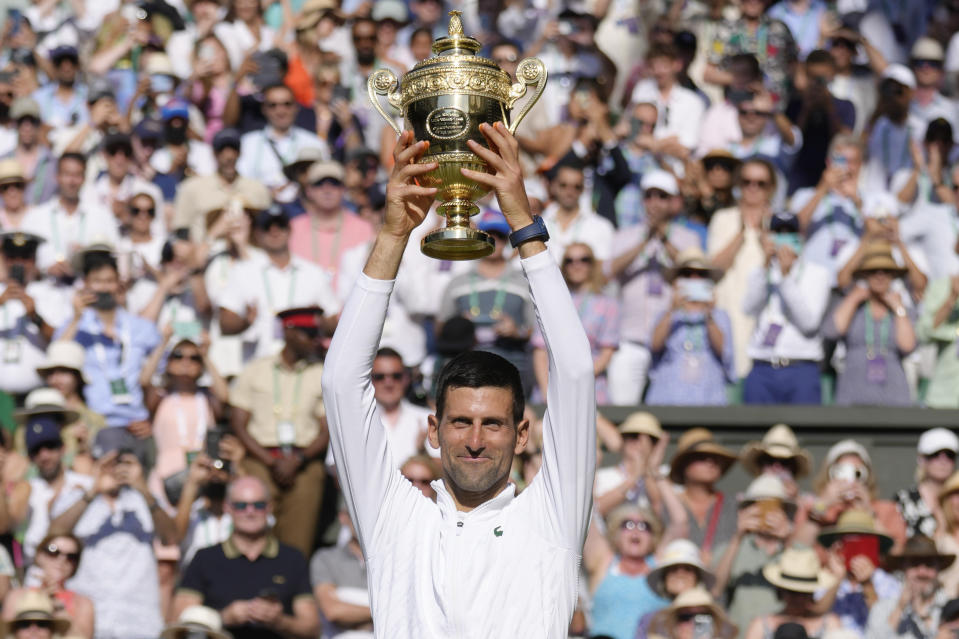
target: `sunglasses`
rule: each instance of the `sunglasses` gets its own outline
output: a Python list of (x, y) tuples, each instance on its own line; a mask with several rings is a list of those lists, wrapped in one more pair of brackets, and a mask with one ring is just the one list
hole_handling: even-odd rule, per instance
[(926, 68), (943, 69), (943, 63), (942, 61), (927, 59), (915, 59), (912, 63), (914, 67), (921, 68)]
[(563, 263), (564, 266), (568, 266), (572, 264), (593, 264), (594, 258), (590, 256), (582, 256), (580, 257), (568, 257), (564, 258)]
[(707, 172), (717, 169), (721, 169), (728, 172), (732, 172), (734, 168), (735, 163), (722, 159), (713, 159), (704, 161), (704, 167)]
[(948, 449), (944, 449), (928, 455), (924, 455), (925, 460), (933, 460), (943, 455), (944, 455), (951, 461), (955, 461), (957, 457), (957, 453)]
[(72, 563), (77, 563), (80, 556), (80, 552), (67, 552), (60, 550), (56, 544), (50, 544), (44, 548), (44, 552), (51, 557), (58, 557), (62, 556)]
[(17, 125), (27, 122), (35, 126), (39, 126), (41, 120), (31, 115), (23, 116), (17, 120)]
[(739, 109), (739, 114), (743, 116), (757, 116), (768, 117), (772, 115), (772, 113), (768, 111), (764, 111), (756, 109)]
[(32, 620), (25, 620), (15, 621), (11, 624), (15, 630), (21, 630), (33, 627), (49, 630), (53, 628), (53, 620), (38, 620), (34, 619)]
[(312, 183), (312, 186), (316, 187), (333, 186), (337, 187), (342, 186), (342, 182), (336, 178), (330, 177), (326, 177)]
[(127, 148), (123, 147), (116, 147), (112, 148), (105, 148), (105, 154), (111, 157), (118, 155), (123, 155), (126, 157), (131, 157), (131, 153)]
[(0, 193), (4, 193), (11, 189), (23, 190), (25, 187), (25, 183), (21, 182), (11, 182), (4, 184), (0, 184)]
[(678, 270), (677, 275), (681, 278), (705, 278), (708, 276), (708, 272), (696, 269), (688, 268), (683, 268)]
[(263, 500), (256, 501), (232, 501), (231, 504), (232, 508), (236, 511), (244, 511), (251, 507), (257, 511), (265, 511), (267, 507), (267, 501)]
[(321, 335), (321, 329), (318, 327), (295, 327), (295, 330), (299, 331), (307, 337), (311, 339), (315, 339)]
[(295, 103), (290, 100), (288, 101), (283, 101), (275, 102), (271, 101), (269, 102), (265, 102), (264, 105), (268, 108), (278, 108), (276, 107), (292, 108)]
[(367, 42), (376, 40), (376, 34), (370, 35), (353, 35), (353, 42)]
[(203, 363), (203, 358), (199, 353), (188, 355), (184, 354), (183, 352), (174, 350), (170, 353), (169, 360), (177, 360), (188, 359), (196, 363)]
[(373, 373), (371, 376), (372, 380), (376, 382), (380, 382), (385, 380), (389, 378), (390, 380), (398, 382), (404, 380), (405, 373), (401, 372), (395, 372), (393, 373)]
[(741, 185), (744, 187), (754, 187), (766, 189), (769, 185), (769, 182), (765, 180), (759, 180), (745, 179), (745, 178), (741, 180)]
[(656, 189), (649, 189), (643, 193), (643, 198), (649, 200), (654, 199), (663, 200), (667, 200), (671, 198), (671, 195), (663, 191)]
[(129, 209), (131, 215), (135, 217), (144, 214), (148, 215), (150, 217), (154, 217), (156, 212), (154, 207), (143, 208), (132, 206), (130, 206)]
[(628, 531), (636, 530), (642, 532), (647, 532), (651, 529), (647, 522), (640, 520), (625, 520), (620, 525), (620, 529)]
[(677, 623), (688, 623), (694, 621), (697, 616), (705, 613), (697, 612), (693, 612), (681, 612), (677, 613), (676, 617)]

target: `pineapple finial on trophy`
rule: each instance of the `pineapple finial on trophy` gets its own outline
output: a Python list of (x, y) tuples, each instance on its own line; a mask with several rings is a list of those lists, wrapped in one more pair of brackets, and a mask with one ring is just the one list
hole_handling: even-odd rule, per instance
[(457, 10), (449, 11), (450, 19), (448, 26), (448, 33), (451, 38), (464, 36), (464, 32), (461, 18), (462, 12)]

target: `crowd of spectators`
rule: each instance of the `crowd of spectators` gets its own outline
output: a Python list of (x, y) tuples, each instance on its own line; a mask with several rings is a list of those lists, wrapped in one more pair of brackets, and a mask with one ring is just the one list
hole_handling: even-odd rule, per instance
[[(0, 28), (0, 586), (4, 632), (16, 637), (371, 637), (372, 630), (363, 553), (338, 494), (320, 383), (324, 351), (381, 223), (395, 135), (367, 100), (367, 77), (383, 67), (403, 77), (447, 30), (446, 10), (461, 10), (466, 32), (485, 43), (482, 53), (513, 76), (522, 57), (538, 56), (550, 71), (547, 89), (518, 130), (530, 203), (549, 228), (549, 249), (562, 271), (591, 344), (599, 406), (781, 404), (959, 407), (959, 100), (959, 0), (808, 0), (481, 0), (10, 0)], [(639, 412), (618, 427), (600, 418), (599, 437), (621, 461), (596, 473), (594, 517), (584, 549), (581, 605), (569, 629), (572, 636), (684, 639), (949, 639), (959, 626), (959, 475), (954, 474), (959, 442), (949, 431), (927, 431), (918, 442), (917, 482), (882, 500), (868, 450), (849, 439), (830, 449), (807, 495), (796, 481), (813, 472), (813, 460), (783, 424), (741, 451), (726, 450), (704, 428), (685, 431), (667, 462), (668, 437), (652, 414)], [(419, 238), (445, 221), (431, 214), (404, 257), (371, 378), (391, 447), (404, 476), (431, 499), (440, 455), (424, 437), (436, 378), (444, 363), (464, 349), (493, 350), (517, 366), (530, 400), (544, 399), (549, 359), (505, 220), (490, 196), (472, 222), (493, 237), (493, 254), (473, 262), (434, 261), (418, 252)], [(723, 495), (716, 483), (737, 462), (756, 478), (742, 496)], [(536, 436), (514, 468), (519, 489), (534, 480), (542, 455)]]

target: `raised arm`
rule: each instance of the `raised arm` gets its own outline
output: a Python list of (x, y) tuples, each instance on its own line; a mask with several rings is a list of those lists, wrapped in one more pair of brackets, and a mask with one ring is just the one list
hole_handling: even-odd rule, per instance
[(423, 221), (434, 197), (435, 189), (417, 186), (413, 181), (415, 177), (435, 168), (436, 164), (412, 164), (429, 147), (427, 142), (413, 143), (412, 132), (404, 132), (394, 150), (395, 163), (387, 188), (387, 208), (384, 225), (377, 237), (371, 254), (364, 269), (344, 307), (325, 362), (323, 388), (330, 438), (341, 486), (363, 547), (371, 540), (378, 515), (391, 483), (400, 477), (393, 464), (375, 400), (370, 376), (374, 357), (380, 340), (390, 295), (403, 253), (412, 230)]

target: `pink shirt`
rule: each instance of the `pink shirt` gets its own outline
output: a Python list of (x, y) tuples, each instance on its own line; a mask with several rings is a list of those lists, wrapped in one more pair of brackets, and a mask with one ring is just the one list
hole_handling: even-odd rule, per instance
[(337, 277), (343, 255), (350, 249), (369, 242), (374, 238), (375, 231), (369, 223), (350, 212), (344, 211), (341, 225), (325, 230), (314, 228), (311, 215), (307, 213), (293, 218), (291, 225), (290, 249), (292, 253), (321, 267), (330, 274), (335, 290), (338, 284)]
[(209, 402), (202, 392), (189, 395), (174, 393), (163, 398), (158, 405), (153, 422), (153, 431), (157, 454), (156, 464), (151, 475), (149, 483), (154, 494), (163, 495), (162, 479), (181, 471), (187, 469), (187, 453), (198, 452), (204, 448), (206, 431), (215, 425), (214, 417)]

